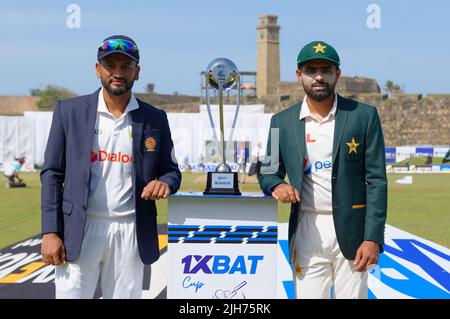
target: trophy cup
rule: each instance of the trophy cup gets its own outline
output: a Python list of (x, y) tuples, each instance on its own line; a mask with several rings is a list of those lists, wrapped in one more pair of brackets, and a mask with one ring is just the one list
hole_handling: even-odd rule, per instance
[(206, 101), (210, 124), (213, 131), (214, 142), (219, 143), (211, 111), (209, 91), (210, 87), (218, 91), (219, 116), (220, 138), (221, 145), (220, 149), (222, 158), (221, 162), (217, 167), (215, 172), (208, 172), (206, 190), (202, 193), (205, 195), (241, 195), (238, 184), (238, 172), (232, 172), (231, 168), (226, 162), (226, 151), (224, 135), (224, 126), (223, 93), (234, 88), (238, 90), (237, 99), (237, 104), (228, 141), (232, 142), (233, 131), (235, 127), (240, 104), (240, 74), (235, 64), (231, 61), (225, 58), (219, 58), (214, 60), (209, 64), (205, 73), (206, 91)]

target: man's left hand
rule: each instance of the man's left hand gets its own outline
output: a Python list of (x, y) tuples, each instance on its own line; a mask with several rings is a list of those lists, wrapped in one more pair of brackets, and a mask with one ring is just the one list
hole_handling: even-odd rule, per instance
[(379, 247), (378, 243), (371, 241), (366, 240), (362, 242), (357, 251), (355, 259), (353, 263), (355, 266), (355, 271), (361, 272), (370, 270), (372, 267), (378, 263), (379, 253)]
[(165, 199), (170, 195), (170, 189), (168, 184), (164, 182), (156, 180), (154, 180), (147, 184), (147, 185), (143, 190), (143, 191), (140, 197), (146, 200), (158, 200), (162, 198)]

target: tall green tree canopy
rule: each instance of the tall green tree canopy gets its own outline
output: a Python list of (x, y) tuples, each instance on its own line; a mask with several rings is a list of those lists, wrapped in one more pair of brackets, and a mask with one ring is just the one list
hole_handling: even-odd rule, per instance
[(47, 111), (47, 110), (52, 111), (56, 105), (58, 100), (63, 100), (71, 98), (77, 96), (75, 93), (63, 87), (58, 86), (54, 85), (47, 85), (45, 89), (31, 89), (30, 92), (31, 95), (40, 97), (37, 103), (39, 109)]

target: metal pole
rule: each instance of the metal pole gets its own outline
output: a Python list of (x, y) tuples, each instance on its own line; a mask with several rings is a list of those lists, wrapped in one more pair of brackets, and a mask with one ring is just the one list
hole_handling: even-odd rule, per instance
[[(240, 105), (241, 94), (240, 85), (240, 77), (237, 77), (236, 83), (237, 89), (237, 104), (233, 120), (229, 137), (228, 141), (232, 142), (233, 135), (235, 128), (239, 111)], [(228, 150), (228, 147), (227, 148)]]
[(219, 107), (220, 125), (221, 143), (222, 147), (221, 152), (222, 150), (222, 163), (225, 164), (226, 162), (225, 146), (224, 131), (223, 111), (223, 81), (219, 80)]

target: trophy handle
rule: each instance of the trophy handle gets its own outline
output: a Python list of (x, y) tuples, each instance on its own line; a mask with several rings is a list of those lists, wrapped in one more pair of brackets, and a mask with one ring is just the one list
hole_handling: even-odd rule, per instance
[(240, 76), (238, 76), (237, 79), (236, 83), (238, 92), (237, 99), (237, 104), (230, 132), (228, 141), (230, 142), (227, 147), (227, 153), (229, 147), (232, 143), (232, 139), (234, 132), (236, 124), (240, 106), (241, 91), (240, 88)]
[(206, 72), (205, 78), (206, 86), (205, 84), (206, 90), (206, 100), (208, 115), (211, 127), (213, 131), (214, 147), (217, 148), (218, 148), (219, 141), (216, 132), (216, 130), (212, 116), (212, 113), (210, 103), (209, 87), (208, 82), (208, 78), (209, 74), (207, 73)]

